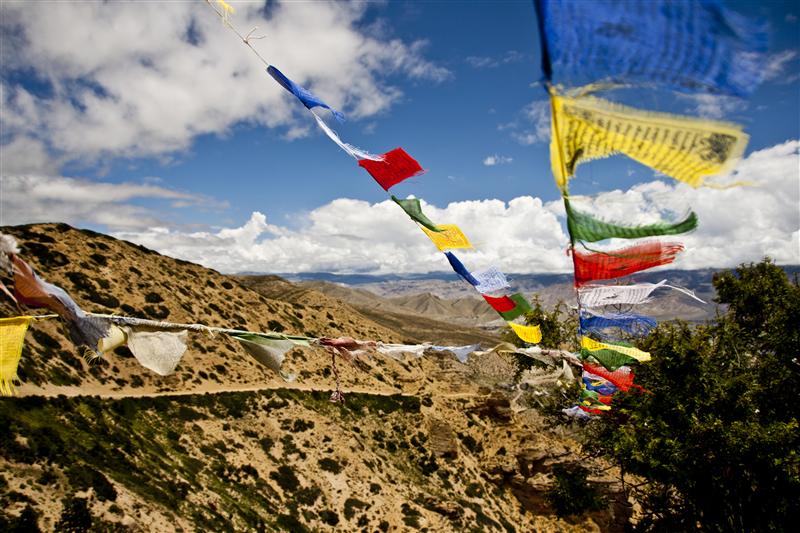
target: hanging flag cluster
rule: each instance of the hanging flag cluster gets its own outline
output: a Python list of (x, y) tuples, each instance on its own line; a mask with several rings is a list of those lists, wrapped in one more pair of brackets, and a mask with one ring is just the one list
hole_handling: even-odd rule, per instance
[[(451, 250), (473, 248), (471, 242), (458, 226), (453, 224), (435, 224), (422, 211), (419, 199), (411, 198), (403, 200), (390, 194), (391, 199), (400, 206), (430, 239), (439, 251), (444, 252), (454, 271), (475, 288), (509, 325), (523, 342), (536, 344), (542, 340), (539, 325), (528, 325), (512, 322), (531, 310), (530, 305), (521, 294), (501, 294), (509, 285), (504, 274), (495, 267), (471, 274)], [(344, 120), (344, 116), (308, 90), (293, 81), (274, 66), (267, 63), (235, 28), (228, 17), (229, 12), (222, 6), (219, 10), (214, 8), (215, 12), (225, 21), (226, 25), (243, 40), (267, 67), (268, 74), (280, 85), (299, 100), (312, 114), (319, 127), (330, 139), (358, 162), (387, 193), (394, 186), (408, 179), (425, 173), (423, 167), (400, 146), (380, 156), (376, 156), (342, 141), (339, 137), (313, 109), (318, 108), (326, 109), (340, 122)]]
[(0, 318), (0, 395), (12, 395), (26, 332), (32, 322), (60, 318), (65, 324), (72, 341), (89, 358), (108, 356), (116, 348), (126, 345), (139, 363), (144, 367), (162, 376), (172, 374), (186, 351), (189, 331), (224, 334), (236, 340), (248, 354), (288, 382), (293, 381), (296, 376), (285, 372), (282, 367), (286, 354), (294, 348), (322, 347), (331, 354), (337, 387), (331, 399), (342, 401), (344, 397), (341, 391), (335, 360), (337, 356), (349, 362), (364, 353), (378, 353), (397, 359), (404, 355), (421, 356), (427, 351), (452, 353), (461, 363), (466, 363), (470, 354), (480, 352), (481, 346), (477, 344), (462, 346), (440, 346), (427, 343), (417, 345), (395, 344), (358, 340), (348, 337), (333, 338), (325, 337), (319, 338), (289, 335), (275, 332), (256, 332), (194, 324), (180, 324), (122, 316), (87, 313), (61, 288), (42, 279), (29, 264), (19, 257), (17, 247), (12, 237), (0, 233), (0, 267), (13, 279), (13, 292), (0, 283), (0, 288), (17, 304), (33, 309), (44, 309), (54, 314)]
[[(709, 178), (729, 171), (744, 151), (748, 140), (740, 125), (636, 109), (596, 97), (591, 93), (620, 87), (663, 88), (689, 93), (747, 96), (764, 77), (759, 63), (766, 48), (765, 27), (727, 9), (716, 0), (597, 0), (590, 2), (559, 0), (534, 0), (538, 17), (542, 54), (542, 68), (551, 106), (551, 167), (565, 206), (579, 312), (580, 354), (584, 366), (580, 404), (564, 411), (569, 416), (584, 417), (610, 409), (614, 392), (635, 387), (630, 364), (648, 361), (651, 356), (622, 340), (645, 335), (657, 324), (654, 319), (639, 314), (620, 312), (619, 306), (631, 306), (648, 302), (654, 290), (667, 286), (696, 297), (688, 291), (665, 284), (612, 282), (638, 272), (673, 262), (684, 249), (681, 243), (660, 241), (652, 238), (686, 233), (697, 228), (698, 218), (692, 211), (683, 220), (636, 226), (599, 219), (572, 206), (568, 184), (581, 163), (620, 154), (693, 187), (721, 187)], [(616, 249), (594, 250), (587, 245), (611, 239), (651, 239)], [(616, 306), (619, 312), (606, 311), (607, 306)]]

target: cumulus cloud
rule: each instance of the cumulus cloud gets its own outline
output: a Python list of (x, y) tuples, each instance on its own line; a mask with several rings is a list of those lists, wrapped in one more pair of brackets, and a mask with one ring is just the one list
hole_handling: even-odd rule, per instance
[[(448, 266), (442, 255), (391, 200), (371, 204), (352, 199), (338, 199), (308, 213), (297, 230), (268, 223), (265, 214), (255, 212), (242, 227), (200, 232), (185, 232), (160, 226), (143, 231), (120, 231), (116, 235), (175, 257), (191, 260), (223, 271), (300, 272), (321, 271), (342, 273), (405, 274), (447, 270)], [(782, 264), (800, 264), (800, 192), (799, 159), (800, 141), (791, 141), (750, 155), (738, 165), (736, 179), (756, 182), (755, 186), (724, 190), (694, 189), (675, 181), (657, 181), (641, 184), (626, 191), (609, 191), (591, 198), (574, 197), (575, 205), (604, 219), (629, 224), (647, 224), (666, 216), (680, 217), (692, 206), (701, 221), (696, 232), (670, 238), (685, 243), (687, 250), (673, 266), (679, 268), (729, 267), (770, 256)], [(422, 201), (423, 210), (434, 222), (459, 224), (476, 249), (456, 252), (469, 267), (475, 269), (495, 265), (510, 273), (570, 272), (571, 264), (564, 252), (568, 239), (564, 229), (564, 211), (562, 201), (547, 202), (526, 195), (509, 201), (487, 200), (455, 202), (441, 208)]]
[[(265, 73), (263, 66), (202, 2), (29, 3), (4, 3), (2, 9), (3, 69), (20, 75), (5, 78), (0, 85), (4, 139), (23, 139), (40, 144), (56, 155), (89, 161), (104, 157), (154, 156), (185, 149), (197, 135), (223, 132), (236, 123), (246, 122), (269, 127), (285, 127), (289, 138), (308, 134), (308, 129), (295, 123), (294, 114), (300, 111), (295, 101)], [(262, 55), (296, 81), (323, 95), (328, 103), (345, 111), (354, 119), (382, 112), (403, 96), (400, 90), (387, 82), (387, 76), (398, 75), (437, 82), (450, 78), (451, 72), (423, 58), (425, 41), (407, 42), (367, 35), (359, 26), (367, 6), (362, 3), (318, 3), (290, 2), (270, 4), (268, 19), (262, 4), (238, 4), (233, 22), (244, 32), (255, 26), (268, 38), (253, 42)], [(5, 149), (6, 165), (29, 166), (30, 161), (16, 162), (26, 151)]]
[(165, 223), (162, 219), (152, 211), (129, 202), (139, 199), (158, 199), (170, 201), (173, 208), (194, 206), (221, 208), (226, 205), (208, 198), (146, 183), (105, 183), (59, 176), (20, 175), (16, 176), (4, 176), (0, 185), (0, 224), (6, 225), (59, 221), (76, 225), (99, 224), (114, 229), (141, 229)]
[(488, 166), (493, 166), (507, 164), (513, 162), (513, 158), (511, 157), (494, 154), (486, 157), (483, 161), (483, 165)]
[[(208, 199), (149, 183), (106, 184), (66, 178), (21, 177), (3, 181), (2, 210), (4, 224), (40, 221), (92, 222), (111, 226), (115, 236), (145, 245), (173, 257), (189, 260), (226, 272), (306, 272), (321, 271), (339, 273), (406, 274), (448, 270), (447, 261), (397, 205), (389, 200), (372, 204), (361, 200), (340, 198), (296, 217), (291, 227), (269, 222), (266, 214), (255, 212), (242, 226), (191, 231), (172, 226), (130, 201), (140, 198), (155, 198), (174, 203), (214, 203)], [(754, 153), (739, 163), (733, 179), (756, 183), (752, 186), (721, 190), (693, 188), (667, 178), (637, 185), (628, 190), (611, 190), (592, 197), (572, 197), (575, 207), (604, 219), (631, 225), (652, 223), (664, 217), (679, 218), (693, 208), (701, 222), (695, 233), (665, 238), (685, 243), (687, 249), (674, 264), (675, 268), (729, 267), (770, 256), (782, 264), (800, 264), (800, 141), (794, 140)], [(424, 213), (436, 223), (457, 223), (476, 248), (456, 252), (471, 270), (495, 265), (508, 273), (570, 272), (571, 262), (564, 252), (567, 244), (563, 203), (523, 195), (508, 202), (492, 199), (456, 202), (440, 207), (421, 201)], [(628, 244), (620, 240), (611, 246)]]

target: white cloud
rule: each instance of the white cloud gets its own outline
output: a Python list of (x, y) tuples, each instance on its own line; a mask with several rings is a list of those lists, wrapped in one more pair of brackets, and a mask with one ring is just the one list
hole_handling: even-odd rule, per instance
[[(197, 135), (224, 132), (235, 123), (246, 122), (271, 127), (285, 127), (289, 138), (308, 134), (307, 116), (295, 124), (294, 114), (302, 112), (301, 106), (265, 73), (263, 66), (202, 2), (65, 3), (31, 2), (2, 4), (3, 71), (20, 70), (29, 82), (34, 76), (37, 82), (23, 87), (20, 83), (5, 81), (0, 85), (4, 139), (27, 138), (41, 143), (54, 153), (91, 162), (101, 157), (162, 155), (187, 148)], [(263, 5), (239, 4), (232, 22), (245, 33), (255, 25), (266, 38), (252, 42), (261, 54), (297, 82), (303, 84), (355, 119), (384, 111), (402, 96), (400, 89), (387, 83), (387, 76), (398, 75), (437, 82), (452, 76), (448, 70), (423, 59), (424, 41), (409, 42), (366, 35), (359, 26), (367, 6), (361, 3), (320, 3), (292, 2), (270, 5), (269, 19), (264, 19)], [(18, 167), (16, 160), (4, 164)], [(19, 151), (4, 150), (10, 156)]]
[(679, 94), (679, 97), (689, 101), (693, 104), (692, 112), (706, 118), (719, 119), (736, 112), (741, 111), (747, 108), (747, 101), (736, 97), (722, 95), (700, 94)]
[(8, 225), (42, 222), (65, 222), (77, 225), (98, 224), (114, 229), (127, 228), (145, 228), (165, 222), (153, 212), (128, 202), (141, 198), (168, 200), (173, 208), (193, 206), (215, 207), (220, 208), (226, 205), (204, 197), (149, 184), (124, 183), (114, 184), (57, 176), (18, 175), (14, 176), (4, 176), (0, 185), (0, 224)]
[(469, 56), (464, 59), (471, 66), (478, 69), (491, 68), (495, 68), (505, 64), (517, 63), (525, 59), (525, 55), (518, 51), (514, 50), (510, 50), (501, 56)]
[[(339, 199), (309, 212), (298, 231), (267, 223), (266, 215), (254, 212), (250, 220), (239, 228), (187, 233), (165, 228), (120, 232), (116, 235), (173, 256), (193, 261), (227, 272), (252, 271), (275, 272), (321, 271), (347, 273), (401, 274), (448, 270), (446, 260), (391, 200), (374, 204), (352, 199)], [(673, 266), (677, 268), (731, 267), (743, 262), (757, 261), (767, 254), (782, 264), (800, 264), (800, 184), (798, 152), (800, 141), (792, 141), (753, 153), (739, 164), (735, 179), (758, 182), (758, 186), (724, 190), (694, 189), (674, 181), (655, 181), (638, 185), (627, 191), (608, 191), (591, 199), (574, 198), (575, 205), (608, 220), (634, 225), (654, 222), (668, 212), (681, 217), (691, 205), (700, 218), (699, 229), (691, 234), (665, 238), (685, 243), (687, 249)], [(441, 208), (422, 202), (424, 213), (436, 223), (457, 223), (475, 246), (475, 250), (456, 251), (468, 267), (476, 270), (493, 264), (510, 273), (568, 272), (572, 266), (564, 251), (568, 239), (563, 229), (564, 212), (561, 200), (545, 203), (538, 198), (523, 196), (506, 203), (500, 200), (458, 201)]]
[(483, 165), (488, 166), (493, 166), (507, 164), (513, 162), (513, 158), (511, 157), (494, 154), (486, 157), (483, 161)]
[[(152, 213), (129, 202), (138, 198), (158, 198), (173, 202), (203, 203), (211, 200), (149, 184), (108, 184), (63, 178), (26, 177), (3, 181), (3, 224), (14, 224), (29, 221), (83, 221), (117, 226), (114, 235), (143, 245), (174, 257), (190, 260), (226, 272), (254, 271), (401, 274), (448, 270), (447, 261), (408, 217), (390, 200), (373, 204), (355, 199), (338, 199), (297, 217), (291, 227), (268, 223), (266, 215), (255, 212), (242, 226), (189, 232), (157, 220)], [(729, 267), (770, 256), (781, 264), (800, 264), (800, 141), (794, 140), (754, 153), (740, 163), (732, 179), (755, 182), (755, 186), (723, 190), (698, 189), (667, 179), (637, 185), (626, 191), (612, 190), (590, 198), (573, 197), (574, 206), (607, 220), (632, 225), (651, 223), (665, 216), (680, 217), (691, 207), (699, 215), (700, 225), (694, 233), (664, 238), (684, 243), (687, 249), (674, 264), (675, 268)], [(508, 273), (569, 272), (572, 264), (564, 252), (568, 239), (564, 229), (564, 207), (560, 200), (545, 203), (540, 199), (524, 195), (507, 202), (493, 199), (455, 202), (441, 208), (422, 201), (423, 212), (436, 223), (457, 223), (476, 248), (456, 252), (469, 268), (477, 269), (495, 265)]]
[(523, 145), (531, 145), (542, 142), (549, 142), (550, 136), (550, 107), (548, 101), (533, 101), (524, 107), (517, 118), (509, 123), (498, 125), (499, 131), (508, 131), (513, 139)]
[[(795, 50), (785, 50), (770, 56), (764, 68), (764, 79), (768, 81), (776, 79), (782, 75), (783, 75), (789, 63), (796, 59), (798, 55)], [(796, 73), (795, 75), (788, 77), (786, 81), (792, 81), (797, 78)]]

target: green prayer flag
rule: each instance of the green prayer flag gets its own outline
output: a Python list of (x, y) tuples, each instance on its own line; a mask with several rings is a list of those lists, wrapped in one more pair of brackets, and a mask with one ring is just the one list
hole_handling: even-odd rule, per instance
[(514, 308), (505, 312), (497, 312), (507, 321), (511, 321), (525, 313), (529, 312), (532, 310), (529, 304), (525, 299), (523, 295), (519, 293), (516, 293), (508, 297), (516, 304)]
[(437, 232), (444, 231), (435, 224), (422, 212), (419, 199), (413, 198), (404, 200), (400, 200), (392, 194), (391, 199), (401, 207), (408, 215), (411, 218), (426, 228), (432, 231)]
[(577, 211), (571, 208), (569, 201), (566, 201), (567, 221), (569, 231), (573, 239), (588, 242), (595, 242), (611, 238), (619, 238), (630, 239), (653, 236), (682, 234), (695, 229), (698, 224), (698, 218), (694, 212), (690, 212), (685, 220), (671, 224), (663, 222), (640, 226), (624, 226), (602, 221), (588, 214)]
[(281, 369), (285, 354), (297, 344), (297, 340), (271, 338), (260, 335), (247, 333), (233, 334), (232, 335), (252, 357), (278, 374), (286, 381), (293, 381), (296, 377), (291, 374), (285, 374)]
[(582, 348), (580, 354), (580, 359), (592, 361), (596, 361), (609, 371), (615, 371), (621, 367), (632, 363), (636, 363), (637, 360), (624, 354), (613, 350), (605, 349), (589, 351), (585, 348)]

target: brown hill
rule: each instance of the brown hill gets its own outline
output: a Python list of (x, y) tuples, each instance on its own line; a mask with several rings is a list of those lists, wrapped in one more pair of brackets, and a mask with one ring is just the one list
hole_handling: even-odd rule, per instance
[(482, 343), (487, 346), (497, 343), (498, 337), (494, 331), (478, 328), (486, 319), (471, 310), (481, 304), (490, 311), (493, 318), (498, 316), (481, 300), (448, 301), (429, 294), (424, 294), (398, 298), (383, 298), (363, 289), (355, 289), (323, 281), (304, 282), (293, 284), (277, 276), (258, 276), (241, 276), (237, 278), (242, 284), (266, 296), (283, 300), (307, 303), (315, 301), (344, 307), (372, 322), (379, 324), (402, 335), (406, 342), (413, 343), (429, 342), (452, 345)]

